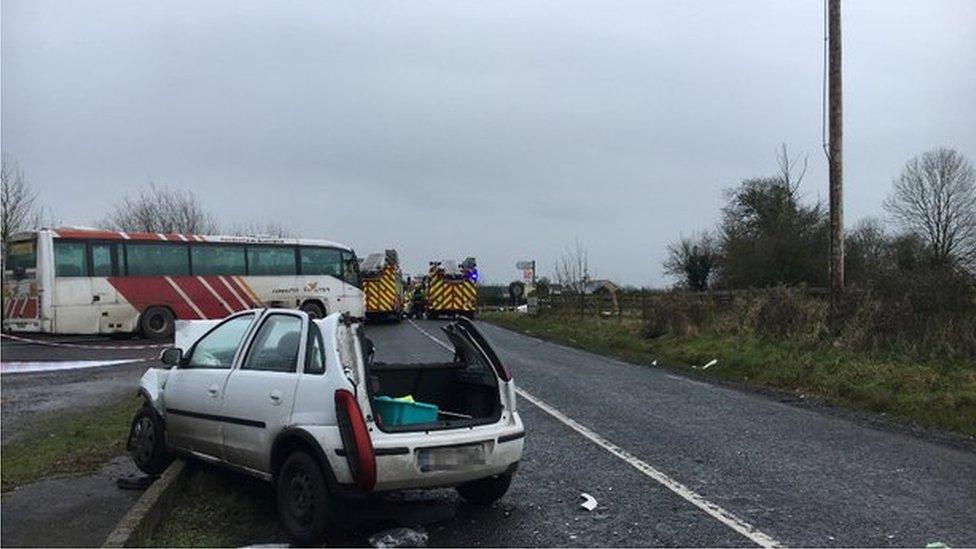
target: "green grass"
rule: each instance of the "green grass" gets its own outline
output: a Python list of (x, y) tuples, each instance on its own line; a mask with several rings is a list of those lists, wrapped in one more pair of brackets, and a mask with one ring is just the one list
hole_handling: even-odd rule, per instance
[(0, 463), (0, 476), (3, 492), (46, 477), (69, 474), (77, 474), (95, 471), (108, 460), (123, 453), (131, 419), (142, 402), (133, 395), (113, 400), (101, 406), (78, 412), (62, 412), (41, 421), (35, 429), (20, 440), (2, 445)]
[(144, 547), (239, 547), (252, 544), (269, 543), (285, 539), (278, 529), (274, 493), (271, 485), (242, 475), (212, 467), (194, 464), (189, 474), (185, 491), (174, 500), (174, 505), (166, 513), (162, 522), (150, 535), (138, 541), (138, 545)]
[(823, 346), (814, 347), (742, 336), (715, 335), (706, 333), (690, 337), (664, 336), (653, 340), (641, 337), (639, 320), (586, 318), (535, 317), (508, 313), (483, 313), (482, 319), (517, 331), (639, 364), (649, 364), (654, 360), (678, 368), (690, 369), (691, 365), (701, 365), (718, 358), (718, 364), (706, 370), (693, 370), (699, 374), (818, 397), (830, 403), (850, 408), (880, 413), (922, 425), (976, 436), (976, 364), (971, 360), (921, 361), (875, 356)]

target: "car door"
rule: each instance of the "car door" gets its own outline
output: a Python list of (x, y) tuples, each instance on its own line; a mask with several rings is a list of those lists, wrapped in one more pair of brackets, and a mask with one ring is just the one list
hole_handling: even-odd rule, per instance
[(184, 449), (198, 452), (223, 459), (221, 442), (222, 438), (221, 398), (227, 378), (240, 353), (241, 344), (257, 316), (254, 312), (247, 312), (229, 318), (213, 328), (194, 343), (179, 365), (168, 374), (164, 391), (168, 444)]
[[(226, 460), (236, 465), (260, 471), (269, 471), (270, 447), (275, 436), (290, 423), (298, 377), (299, 358), (304, 357), (305, 335), (308, 328), (307, 315), (282, 311), (266, 314), (248, 343), (239, 367), (233, 370), (227, 381), (221, 414), (225, 418), (223, 443)], [(329, 401), (323, 397), (323, 407)]]

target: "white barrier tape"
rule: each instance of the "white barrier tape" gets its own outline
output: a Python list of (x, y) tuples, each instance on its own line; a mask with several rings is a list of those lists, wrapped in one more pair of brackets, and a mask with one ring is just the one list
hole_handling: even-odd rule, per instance
[(56, 361), (44, 362), (40, 361), (20, 362), (0, 362), (0, 373), (7, 375), (13, 374), (47, 372), (69, 370), (93, 368), (125, 364), (130, 364), (143, 362), (143, 359), (123, 359), (121, 360), (81, 361)]
[(27, 343), (46, 346), (57, 347), (83, 349), (110, 350), (142, 350), (163, 348), (172, 346), (169, 344), (137, 345), (92, 345), (73, 343), (67, 343), (39, 340), (8, 334), (0, 334), (1, 338)]

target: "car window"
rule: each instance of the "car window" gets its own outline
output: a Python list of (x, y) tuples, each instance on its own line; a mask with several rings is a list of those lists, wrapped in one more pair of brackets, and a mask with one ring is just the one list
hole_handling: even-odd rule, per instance
[(308, 374), (322, 374), (325, 370), (325, 364), (324, 347), (322, 339), (321, 332), (313, 323), (310, 327), (307, 346), (306, 362), (304, 372)]
[(302, 321), (298, 316), (279, 314), (272, 314), (264, 321), (249, 349), (248, 353), (241, 370), (257, 370), (283, 372), (295, 372), (302, 331)]
[(247, 314), (226, 321), (215, 328), (202, 338), (195, 344), (187, 361), (186, 368), (201, 368), (230, 369), (235, 353), (249, 327), (253, 321), (255, 315)]

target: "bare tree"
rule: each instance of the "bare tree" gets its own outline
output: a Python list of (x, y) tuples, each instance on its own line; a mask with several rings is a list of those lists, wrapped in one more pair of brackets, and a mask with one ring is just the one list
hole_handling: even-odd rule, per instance
[(695, 291), (706, 291), (719, 263), (720, 257), (719, 244), (709, 232), (703, 232), (693, 238), (682, 238), (677, 242), (667, 245), (667, 252), (668, 256), (664, 263), (664, 270), (666, 274), (676, 277), (682, 280), (681, 284), (688, 289)]
[(562, 288), (564, 292), (583, 294), (589, 278), (588, 252), (577, 239), (574, 248), (568, 248), (556, 262), (554, 273), (557, 282)]
[(802, 156), (802, 166), (800, 165), (801, 159), (800, 153), (791, 158), (786, 144), (782, 142), (776, 153), (776, 157), (779, 173), (779, 178), (787, 189), (792, 197), (796, 200), (799, 187), (807, 171), (808, 165), (806, 154)]
[(267, 236), (287, 238), (288, 237), (295, 237), (296, 233), (290, 228), (284, 225), (274, 222), (268, 222), (263, 224), (255, 222), (239, 224), (230, 229), (229, 233), (234, 235), (247, 236)]
[(217, 224), (212, 214), (204, 210), (193, 192), (186, 190), (176, 190), (151, 183), (134, 198), (127, 196), (115, 204), (115, 210), (104, 223), (115, 230), (139, 232), (162, 233), (210, 234), (217, 232)]
[(894, 180), (892, 193), (884, 204), (886, 211), (904, 230), (922, 239), (926, 244), (934, 262), (938, 264), (955, 264), (970, 268), (976, 268), (976, 173), (967, 159), (958, 151), (947, 148), (939, 148), (923, 153), (908, 162), (899, 176)]
[(38, 202), (36, 190), (32, 188), (23, 170), (17, 162), (4, 153), (0, 162), (0, 199), (2, 199), (2, 207), (0, 225), (1, 235), (3, 243), (7, 242), (9, 237), (19, 232), (36, 228), (40, 223), (42, 213)]

